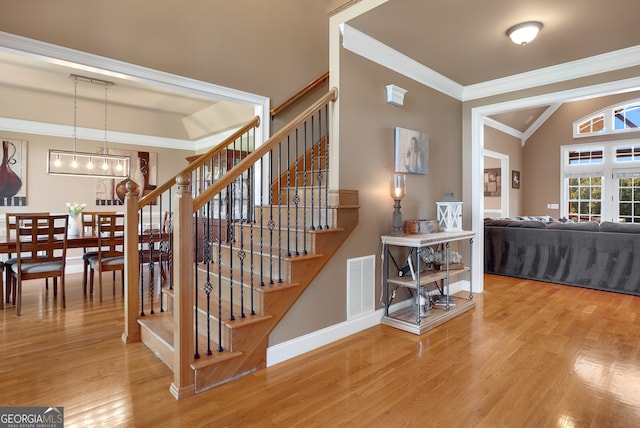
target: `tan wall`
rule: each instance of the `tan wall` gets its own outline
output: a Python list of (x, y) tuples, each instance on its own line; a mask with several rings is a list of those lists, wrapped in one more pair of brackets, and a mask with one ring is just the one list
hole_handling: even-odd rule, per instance
[(636, 132), (613, 135), (582, 138), (574, 139), (572, 128), (573, 122), (589, 114), (615, 104), (629, 100), (640, 98), (640, 92), (621, 94), (568, 103), (562, 105), (528, 140), (523, 150), (525, 165), (522, 177), (522, 189), (527, 193), (523, 205), (523, 211), (525, 215), (548, 215), (558, 218), (560, 210), (546, 209), (548, 203), (560, 204), (560, 169), (561, 165), (560, 154), (560, 147), (564, 145), (591, 143), (605, 141), (619, 141), (627, 139), (638, 139), (640, 135)]
[[(507, 175), (508, 180), (511, 184), (511, 170), (520, 171), (522, 180), (523, 174), (523, 166), (522, 157), (521, 140), (490, 127), (485, 126), (485, 149), (500, 153), (509, 156), (509, 163), (510, 171), (503, 171)], [(523, 215), (521, 204), (522, 206), (524, 188), (521, 183), (520, 189), (513, 189), (510, 184), (507, 189), (502, 189), (509, 192), (509, 216), (514, 216)], [(492, 198), (485, 197), (485, 209), (493, 209), (500, 207), (500, 201), (495, 201), (496, 197)], [(485, 164), (485, 168), (491, 167)]]
[[(270, 344), (275, 344), (346, 320), (346, 263), (349, 258), (376, 255), (376, 306), (380, 308), (380, 235), (390, 233), (393, 203), (389, 195), (389, 177), (394, 171), (394, 127), (398, 126), (427, 133), (429, 137), (429, 171), (427, 175), (408, 175), (406, 196), (402, 202), (403, 219), (436, 218), (436, 201), (444, 197), (445, 192), (450, 189), (459, 197), (461, 190), (461, 103), (347, 51), (341, 50), (340, 99), (340, 188), (345, 189), (358, 189), (360, 203), (359, 224), (347, 241), (307, 290), (270, 337)], [(396, 107), (386, 103), (385, 88), (389, 84), (394, 84), (408, 90), (403, 107)]]

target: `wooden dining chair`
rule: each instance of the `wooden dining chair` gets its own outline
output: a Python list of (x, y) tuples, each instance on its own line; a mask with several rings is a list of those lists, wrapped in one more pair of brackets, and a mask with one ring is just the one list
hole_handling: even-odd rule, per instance
[[(97, 221), (98, 215), (103, 214), (109, 215), (117, 213), (114, 211), (84, 211), (81, 213), (83, 232), (84, 235), (97, 235)], [(83, 271), (82, 284), (84, 295), (87, 291), (87, 282), (89, 266), (89, 258), (96, 256), (98, 253), (97, 248), (89, 248), (85, 247), (83, 250)]]
[[(125, 261), (124, 254), (124, 214), (98, 214), (97, 219), (97, 225), (98, 245), (97, 254), (88, 258), (89, 268), (89, 293), (93, 295), (94, 276), (94, 272), (98, 271), (98, 277), (100, 294), (102, 297), (102, 273), (110, 271), (121, 271), (123, 287), (124, 293), (124, 265)], [(114, 291), (115, 289), (115, 279), (114, 282)]]
[(22, 292), (23, 282), (27, 280), (46, 278), (54, 278), (54, 297), (57, 297), (58, 283), (57, 279), (59, 276), (62, 304), (62, 308), (66, 307), (65, 296), (65, 274), (68, 219), (68, 215), (17, 215), (16, 220), (17, 225), (16, 230), (16, 263), (11, 266), (12, 275), (15, 280), (16, 288), (14, 293), (16, 308), (16, 315), (21, 315)]
[[(18, 215), (26, 215), (45, 216), (51, 214), (48, 212), (30, 212), (20, 213), (10, 212), (5, 214), (5, 230), (8, 241), (16, 239), (16, 235), (17, 223), (16, 219)], [(7, 303), (11, 302), (12, 293), (15, 288), (15, 283), (13, 279), (11, 266), (17, 262), (17, 257), (12, 257), (12, 253), (7, 253), (7, 260), (4, 261), (5, 267), (5, 302)], [(13, 300), (15, 301), (15, 295)]]

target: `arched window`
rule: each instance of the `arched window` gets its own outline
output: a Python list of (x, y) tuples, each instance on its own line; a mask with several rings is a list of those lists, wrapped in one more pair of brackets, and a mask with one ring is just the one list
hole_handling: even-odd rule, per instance
[(573, 127), (573, 136), (576, 138), (615, 133), (633, 131), (637, 131), (640, 125), (640, 98), (620, 104), (614, 105), (593, 113), (574, 122)]

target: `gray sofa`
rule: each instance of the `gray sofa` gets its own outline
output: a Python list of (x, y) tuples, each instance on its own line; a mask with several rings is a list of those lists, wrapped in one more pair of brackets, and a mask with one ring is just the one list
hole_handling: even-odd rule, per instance
[(603, 290), (636, 295), (640, 295), (640, 224), (604, 222), (573, 223), (557, 221), (547, 217), (524, 218), (511, 219), (485, 219), (484, 228), (484, 241), (485, 273), (489, 273)]

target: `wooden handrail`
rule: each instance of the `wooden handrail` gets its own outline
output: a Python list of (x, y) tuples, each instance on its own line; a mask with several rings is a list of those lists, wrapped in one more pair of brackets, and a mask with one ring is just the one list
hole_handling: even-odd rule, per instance
[(294, 103), (299, 99), (317, 87), (329, 77), (329, 71), (327, 71), (319, 76), (286, 100), (278, 106), (273, 108), (271, 111), (271, 116), (272, 118), (280, 113)]
[(333, 87), (322, 97), (300, 114), (286, 126), (278, 131), (263, 144), (257, 148), (228, 171), (218, 180), (194, 199), (193, 206), (194, 212), (200, 209), (206, 202), (210, 200), (219, 193), (232, 182), (284, 139), (289, 134), (302, 124), (318, 110), (329, 102), (335, 102), (338, 96), (338, 92), (337, 88)]
[(256, 128), (260, 126), (260, 120), (259, 116), (257, 116), (233, 134), (217, 145), (205, 153), (200, 156), (180, 172), (163, 184), (159, 186), (139, 200), (138, 207), (140, 209), (148, 205), (154, 201), (163, 193), (176, 183), (176, 177), (180, 175), (188, 175), (203, 164), (212, 157), (223, 150), (232, 142), (247, 132), (252, 128)]

